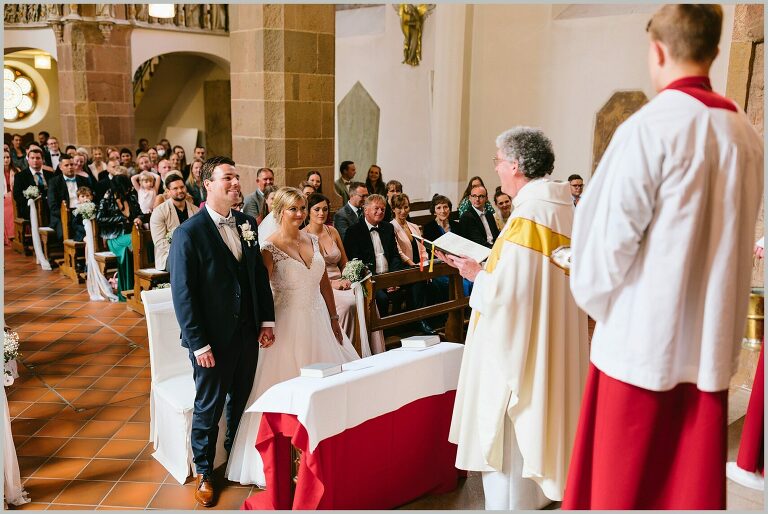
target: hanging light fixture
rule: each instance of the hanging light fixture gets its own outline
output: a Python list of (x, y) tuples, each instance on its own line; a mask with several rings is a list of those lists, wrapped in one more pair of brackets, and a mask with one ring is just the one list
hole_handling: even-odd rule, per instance
[(149, 16), (157, 18), (174, 18), (175, 14), (175, 4), (149, 4)]
[(34, 67), (37, 69), (51, 69), (51, 56), (44, 54), (39, 54), (34, 56)]

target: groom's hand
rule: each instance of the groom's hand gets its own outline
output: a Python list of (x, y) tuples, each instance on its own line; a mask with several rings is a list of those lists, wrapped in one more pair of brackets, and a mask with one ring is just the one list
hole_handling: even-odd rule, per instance
[(212, 352), (213, 351), (209, 350), (197, 356), (196, 355), (196, 360), (199, 366), (206, 368), (211, 368), (215, 366), (215, 360)]
[(261, 348), (268, 348), (274, 343), (275, 339), (273, 331), (273, 327), (262, 327), (259, 332), (258, 341)]

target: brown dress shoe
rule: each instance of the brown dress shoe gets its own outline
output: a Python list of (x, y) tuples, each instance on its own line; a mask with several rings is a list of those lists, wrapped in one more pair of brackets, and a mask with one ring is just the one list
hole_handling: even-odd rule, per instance
[(210, 507), (214, 505), (215, 494), (215, 490), (211, 476), (201, 474), (197, 476), (197, 487), (194, 496), (196, 501), (204, 507)]

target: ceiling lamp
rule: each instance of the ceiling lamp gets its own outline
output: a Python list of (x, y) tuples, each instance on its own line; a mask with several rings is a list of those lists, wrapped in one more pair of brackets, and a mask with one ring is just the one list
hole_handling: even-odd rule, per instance
[(34, 55), (34, 67), (38, 69), (51, 69), (51, 55)]
[(157, 18), (174, 18), (175, 14), (175, 4), (149, 4), (149, 16)]

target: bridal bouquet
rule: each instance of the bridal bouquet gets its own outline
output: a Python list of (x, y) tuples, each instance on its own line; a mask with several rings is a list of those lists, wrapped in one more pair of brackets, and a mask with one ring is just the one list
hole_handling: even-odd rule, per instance
[(40, 196), (40, 192), (38, 187), (36, 186), (30, 186), (24, 190), (23, 194), (25, 198), (35, 200)]
[(92, 202), (84, 202), (79, 204), (77, 208), (73, 211), (76, 216), (79, 215), (85, 220), (90, 220), (96, 218), (96, 205)]
[(342, 272), (342, 278), (349, 280), (351, 282), (358, 282), (364, 279), (368, 275), (369, 271), (363, 262), (356, 258), (348, 261)]
[(19, 337), (17, 333), (6, 329), (4, 339), (4, 353), (5, 375), (12, 376), (12, 372), (8, 369), (7, 364), (11, 361), (16, 359), (20, 356), (19, 349)]

